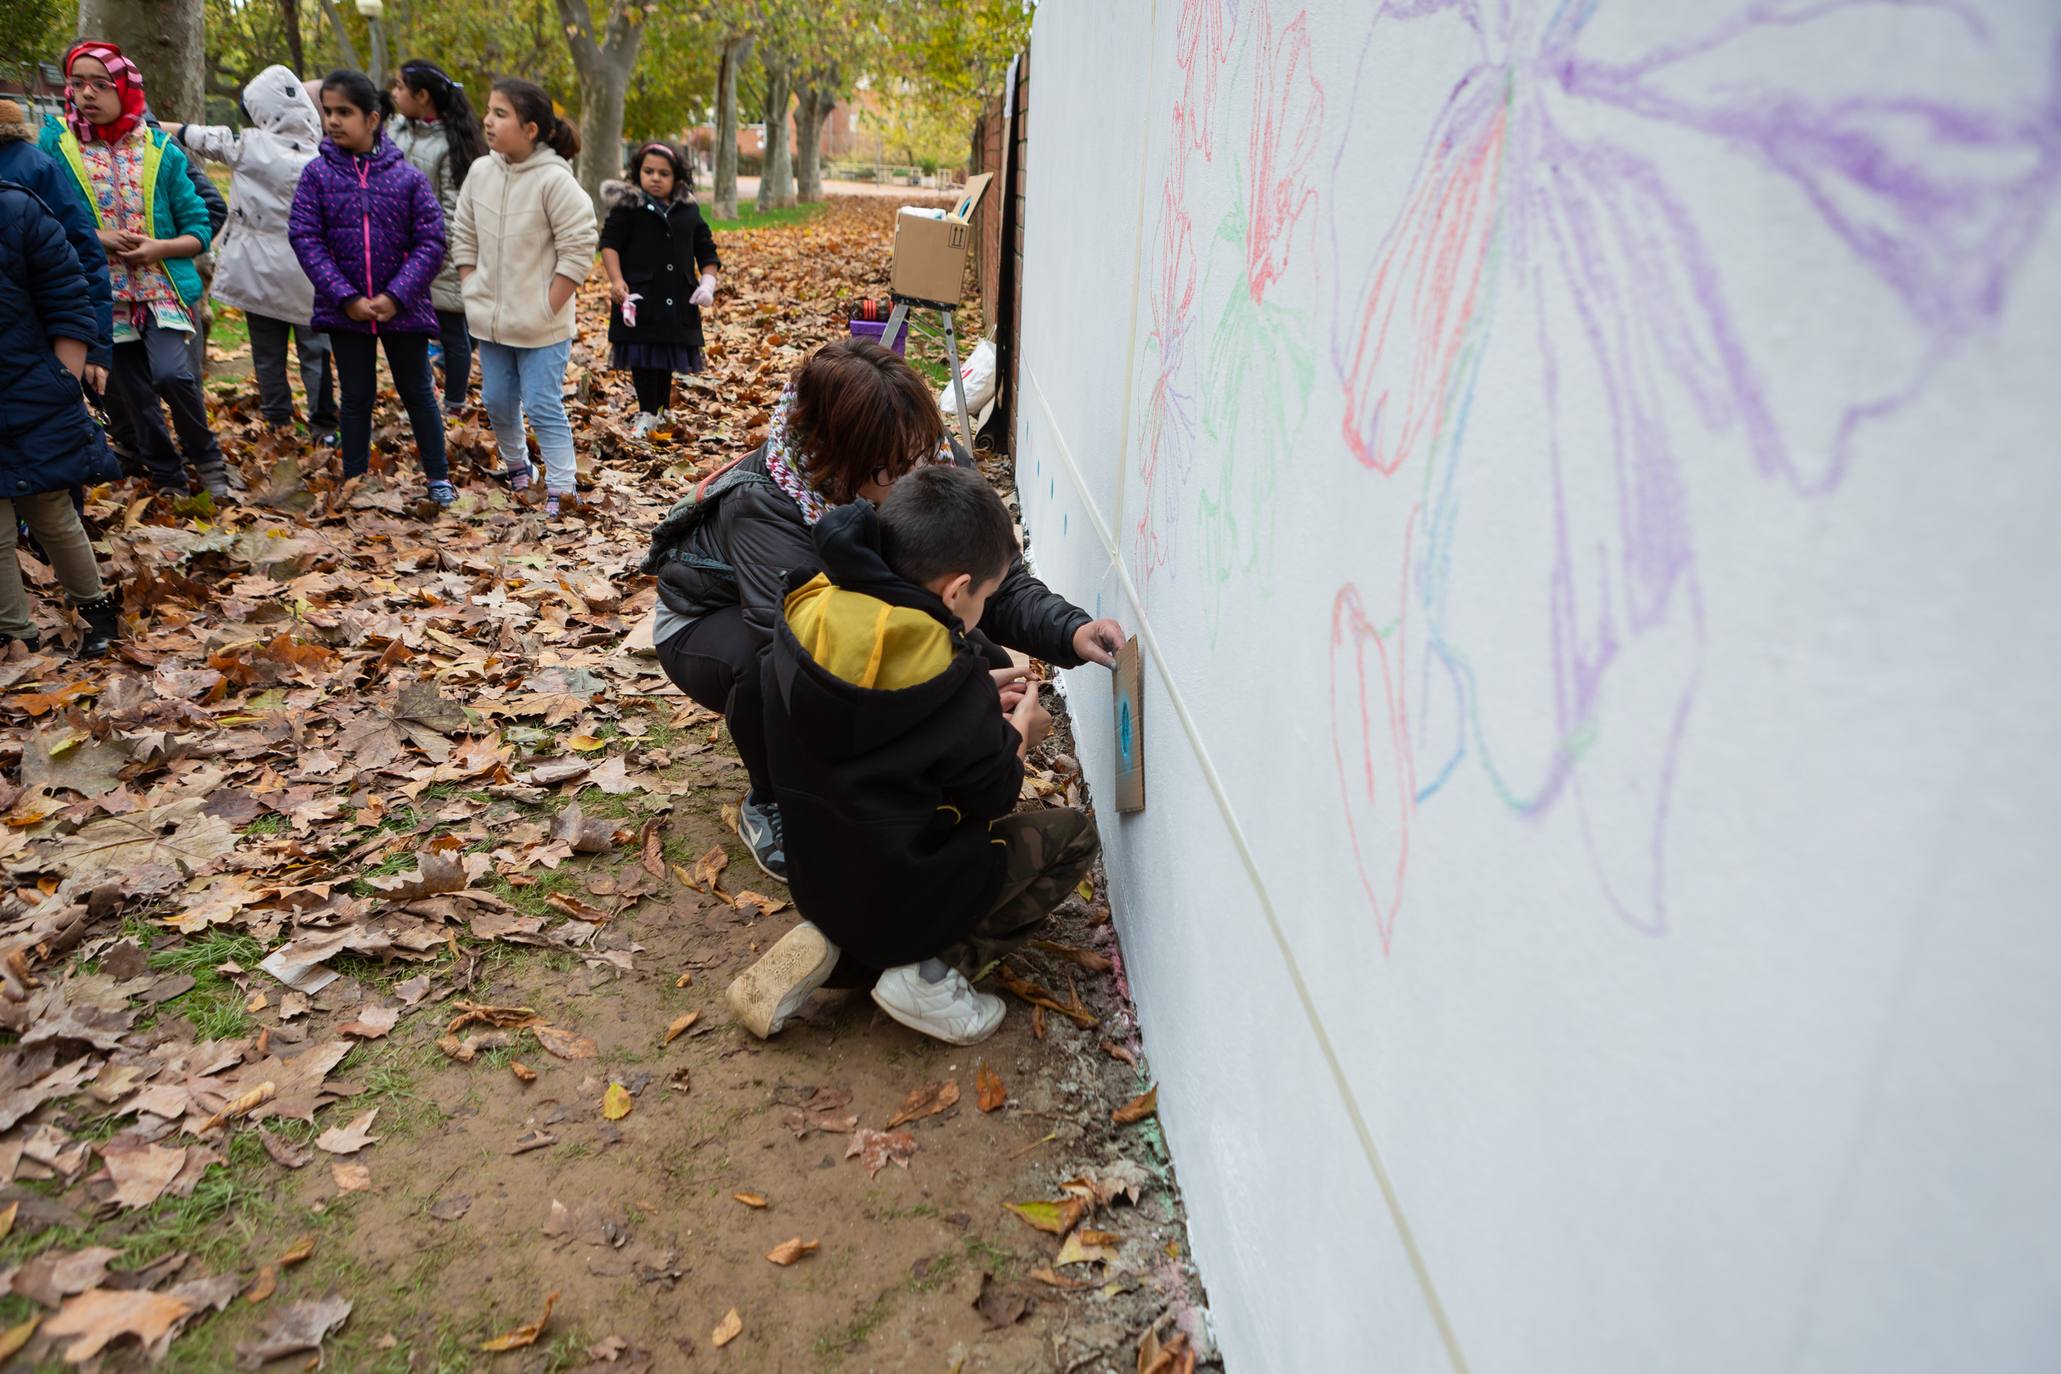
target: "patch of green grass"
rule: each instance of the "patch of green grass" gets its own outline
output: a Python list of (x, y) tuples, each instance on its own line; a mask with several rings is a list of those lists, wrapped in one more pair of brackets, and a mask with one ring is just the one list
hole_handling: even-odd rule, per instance
[(416, 1076), (438, 1053), (433, 1046), (412, 1048), (388, 1043), (377, 1046), (357, 1044), (339, 1063), (335, 1074), (355, 1078), (362, 1090), (329, 1113), (341, 1119), (353, 1117), (369, 1109), (377, 1107), (381, 1113), (372, 1130), (382, 1136), (415, 1137), (443, 1122), (445, 1116), (439, 1105), (415, 1092)]
[(535, 881), (526, 886), (517, 887), (498, 874), (486, 884), (487, 890), (506, 901), (524, 915), (552, 918), (564, 915), (560, 909), (551, 905), (547, 899), (554, 894), (566, 894), (572, 889), (574, 874), (564, 866), (535, 875)]
[(826, 208), (826, 202), (808, 202), (793, 207), (759, 212), (754, 205), (740, 202), (738, 218), (734, 220), (711, 218), (709, 222), (714, 229), (734, 231), (803, 224), (821, 215)]
[(835, 1328), (816, 1339), (811, 1346), (812, 1352), (823, 1359), (845, 1353), (853, 1347), (863, 1343), (889, 1314), (891, 1307), (888, 1295), (882, 1295), (841, 1327)]
[(241, 832), (245, 837), (265, 837), (286, 833), (290, 827), (290, 822), (286, 816), (275, 812), (260, 816), (246, 825)]
[(235, 1038), (250, 1033), (253, 1023), (245, 1008), (246, 996), (240, 988), (217, 969), (229, 963), (247, 969), (253, 968), (264, 958), (264, 946), (251, 935), (211, 930), (167, 948), (152, 950), (148, 965), (156, 971), (187, 974), (195, 979), (195, 987), (161, 1005), (158, 1012), (185, 1016), (194, 1026), (200, 1040)]
[(1012, 1268), (1016, 1260), (1016, 1256), (982, 1237), (969, 1237), (962, 1244), (968, 1258), (983, 1268), (1001, 1274)]

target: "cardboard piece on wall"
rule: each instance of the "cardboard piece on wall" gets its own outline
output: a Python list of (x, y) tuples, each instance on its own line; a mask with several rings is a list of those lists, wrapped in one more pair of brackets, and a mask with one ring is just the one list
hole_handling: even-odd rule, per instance
[(1115, 805), (1119, 814), (1143, 811), (1145, 804), (1145, 759), (1142, 710), (1142, 664), (1139, 640), (1134, 636), (1118, 651), (1113, 679), (1116, 776)]

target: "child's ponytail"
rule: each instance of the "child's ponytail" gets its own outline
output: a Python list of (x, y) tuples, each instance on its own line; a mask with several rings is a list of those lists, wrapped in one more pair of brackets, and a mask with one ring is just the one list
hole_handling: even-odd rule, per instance
[(413, 91), (429, 100), (436, 111), (447, 145), (447, 160), (454, 186), (461, 187), (473, 163), (487, 153), (481, 126), (460, 84), (433, 63), (424, 59), (410, 59), (399, 67), (399, 78)]
[(557, 115), (552, 100), (542, 88), (531, 82), (517, 78), (504, 78), (494, 84), (493, 90), (505, 98), (522, 122), (535, 125), (538, 131), (537, 142), (549, 146), (568, 161), (577, 155), (581, 145), (579, 132), (574, 125)]

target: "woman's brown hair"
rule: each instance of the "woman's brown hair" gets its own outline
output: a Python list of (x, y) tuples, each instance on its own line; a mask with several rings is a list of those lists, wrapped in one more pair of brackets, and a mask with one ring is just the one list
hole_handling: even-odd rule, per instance
[(551, 97), (537, 84), (518, 78), (504, 78), (493, 83), (492, 89), (505, 97), (520, 121), (537, 126), (537, 143), (551, 147), (569, 161), (578, 153), (581, 143), (577, 127), (556, 114)]
[(788, 413), (788, 438), (803, 462), (810, 483), (832, 505), (855, 499), (859, 488), (881, 471), (894, 478), (932, 457), (943, 437), (942, 414), (925, 381), (904, 359), (876, 342), (856, 338), (835, 341), (819, 349), (794, 373), (794, 398)]

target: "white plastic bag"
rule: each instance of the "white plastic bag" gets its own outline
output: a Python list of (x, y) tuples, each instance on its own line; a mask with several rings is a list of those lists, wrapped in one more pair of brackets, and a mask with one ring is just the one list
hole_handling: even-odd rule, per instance
[[(962, 364), (961, 373), (968, 417), (975, 420), (994, 398), (997, 390), (996, 352), (993, 343), (983, 338)], [(954, 388), (948, 383), (939, 393), (939, 407), (948, 422), (956, 423), (958, 411)]]

